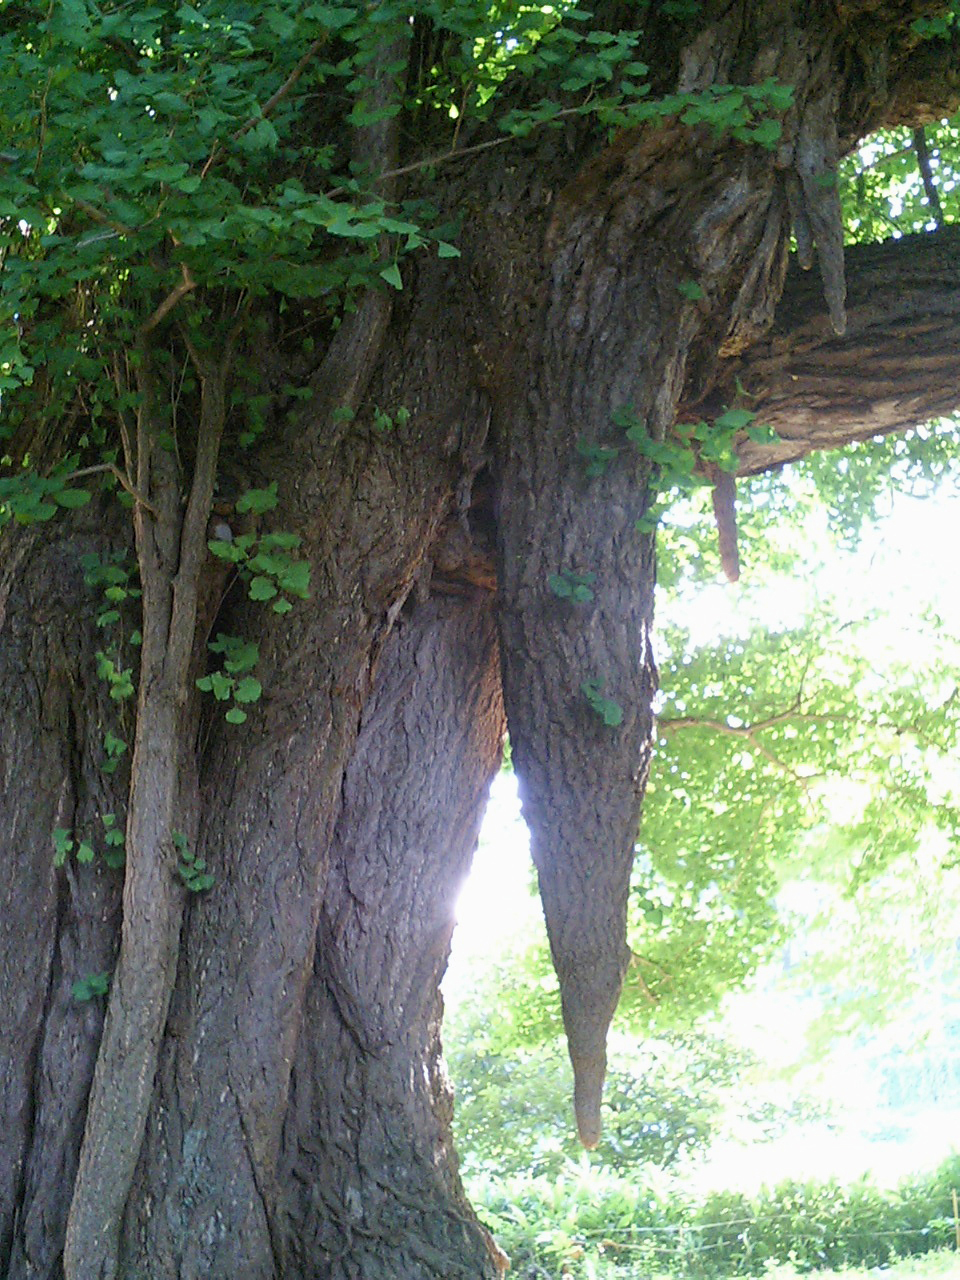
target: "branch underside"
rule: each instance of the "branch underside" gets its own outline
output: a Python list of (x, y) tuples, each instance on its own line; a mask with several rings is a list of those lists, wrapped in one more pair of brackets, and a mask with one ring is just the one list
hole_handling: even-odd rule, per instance
[(814, 284), (799, 272), (791, 271), (772, 331), (742, 355), (719, 363), (715, 390), (697, 403), (684, 403), (680, 416), (710, 416), (736, 400), (739, 381), (759, 422), (772, 426), (780, 439), (773, 444), (759, 444), (744, 437), (737, 441), (738, 475), (759, 474), (818, 451), (838, 448), (856, 441), (907, 430), (957, 411), (960, 395), (955, 375), (960, 351), (960, 229), (948, 228), (936, 233), (908, 237), (878, 245), (847, 248), (848, 327), (842, 338), (831, 331)]

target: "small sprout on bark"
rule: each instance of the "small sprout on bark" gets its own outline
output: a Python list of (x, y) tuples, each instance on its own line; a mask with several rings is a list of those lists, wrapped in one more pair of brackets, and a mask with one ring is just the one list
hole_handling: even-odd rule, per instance
[(215, 671), (197, 679), (196, 687), (203, 692), (211, 692), (216, 700), (222, 702), (233, 701), (225, 715), (226, 720), (233, 724), (243, 724), (247, 718), (247, 714), (238, 704), (248, 704), (258, 701), (262, 695), (262, 684), (249, 674), (259, 659), (259, 649), (256, 643), (242, 638), (218, 633), (216, 640), (208, 644), (209, 651), (223, 656), (223, 669)]
[(104, 996), (108, 993), (112, 974), (108, 971), (106, 972), (89, 974), (74, 982), (71, 987), (71, 993), (77, 1002), (86, 1002), (96, 997)]
[(593, 600), (594, 596), (592, 588), (597, 576), (595, 572), (578, 573), (571, 571), (564, 571), (560, 573), (548, 575), (548, 584), (551, 590), (558, 598), (568, 600), (574, 604), (585, 604)]
[(65, 864), (68, 855), (74, 847), (71, 830), (63, 828), (56, 828), (53, 833), (54, 853), (54, 866), (59, 868)]
[(621, 450), (615, 447), (593, 444), (581, 439), (577, 441), (576, 450), (585, 463), (585, 471), (588, 478), (596, 478), (604, 475), (610, 463), (614, 461)]
[(100, 766), (102, 772), (109, 775), (115, 772), (119, 765), (120, 759), (127, 749), (127, 742), (108, 729), (104, 736), (103, 745), (105, 757)]
[(623, 722), (623, 708), (615, 701), (603, 695), (605, 680), (601, 678), (592, 678), (581, 683), (581, 691), (594, 713), (609, 727), (617, 727)]
[(102, 820), (105, 832), (104, 838), (106, 847), (102, 855), (106, 865), (112, 869), (118, 869), (125, 864), (124, 834), (117, 824), (116, 816), (112, 813), (103, 814)]
[(206, 871), (206, 861), (199, 857), (190, 849), (185, 835), (181, 832), (173, 830), (172, 837), (177, 856), (177, 874), (188, 891), (192, 893), (201, 893), (211, 888), (214, 883), (214, 877)]

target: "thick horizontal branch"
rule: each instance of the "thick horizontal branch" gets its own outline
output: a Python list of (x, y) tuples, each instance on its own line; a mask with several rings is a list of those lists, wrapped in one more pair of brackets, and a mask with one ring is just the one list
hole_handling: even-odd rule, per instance
[[(833, 332), (822, 299), (819, 280), (797, 269), (791, 271), (772, 332), (748, 351), (721, 364), (713, 393), (697, 406), (683, 409), (687, 421), (694, 414), (707, 419), (735, 401), (758, 412), (758, 422), (772, 425), (781, 440), (763, 446), (744, 439), (738, 446), (741, 475), (757, 474), (817, 451), (911, 428), (959, 409), (960, 401), (960, 226), (846, 251), (848, 329), (841, 338)], [(736, 380), (755, 400), (737, 399)]]

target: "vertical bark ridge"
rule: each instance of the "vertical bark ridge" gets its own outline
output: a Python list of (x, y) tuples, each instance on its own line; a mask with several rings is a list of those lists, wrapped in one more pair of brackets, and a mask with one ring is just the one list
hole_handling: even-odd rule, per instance
[[(217, 881), (211, 892), (190, 905), (186, 939), (141, 1166), (126, 1217), (123, 1264), (133, 1275), (182, 1271), (232, 1279), (277, 1275), (278, 1164), (281, 1130), (326, 881), (330, 843), (340, 805), (341, 785), (382, 646), (421, 569), (460, 482), (480, 465), (490, 409), (466, 379), (464, 345), (444, 311), (453, 273), (441, 262), (446, 284), (420, 295), (419, 308), (400, 316), (369, 398), (380, 406), (409, 408), (410, 419), (384, 434), (360, 414), (349, 438), (315, 439), (312, 468), (305, 474), (297, 454), (281, 459), (276, 526), (300, 531), (311, 567), (311, 597), (282, 622), (249, 604), (231, 604), (222, 629), (259, 639), (264, 696), (243, 727), (214, 725), (204, 765), (204, 817), (198, 845)], [(423, 381), (423, 362), (438, 359), (451, 379), (443, 385)]]
[(138, 489), (145, 499), (134, 504), (134, 525), (142, 591), (142, 640), (137, 720), (126, 834), (128, 862), (124, 885), (121, 943), (94, 1076), (64, 1250), (66, 1280), (111, 1280), (117, 1271), (122, 1219), (140, 1150), (154, 1088), (159, 1050), (175, 980), (185, 893), (175, 876), (173, 832), (178, 831), (195, 848), (199, 810), (195, 759), (198, 703), (190, 682), (203, 603), (201, 577), (206, 554), (206, 534), (226, 413), (226, 384), (232, 357), (232, 342), (213, 358), (201, 357), (188, 342), (201, 384), (195, 460), (186, 494), (182, 496), (178, 462), (162, 443), (155, 382), (154, 354), (145, 340), (140, 349), (137, 448)]
[[(793, 88), (780, 142), (772, 151), (677, 122), (623, 133), (584, 167), (553, 202), (553, 215), (539, 251), (541, 307), (526, 349), (525, 403), (499, 406), (496, 424), (504, 693), (573, 1063), (578, 1127), (586, 1146), (597, 1142), (607, 1029), (628, 963), (624, 923), (632, 853), (649, 758), (655, 670), (650, 643), (654, 574), (653, 543), (635, 529), (649, 502), (656, 474), (618, 429), (613, 415), (627, 408), (653, 442), (670, 432), (683, 386), (692, 397), (713, 378), (717, 358), (747, 347), (769, 323), (784, 285), (790, 213), (806, 260), (816, 248), (827, 311), (837, 333), (845, 326), (842, 233), (834, 170), (841, 151), (839, 120), (865, 108), (842, 76), (844, 32), (832, 7), (818, 5), (815, 33), (807, 6), (787, 0), (751, 11), (741, 5), (709, 6), (701, 27), (678, 58), (678, 89), (692, 92), (776, 79)], [(726, 571), (737, 573), (730, 492), (718, 494)], [(565, 575), (591, 575), (591, 599), (576, 605), (554, 583)]]
[(10, 1279), (60, 1277), (62, 1244), (90, 1083), (102, 1025), (102, 1000), (77, 1001), (71, 985), (91, 973), (110, 972), (116, 952), (122, 877), (99, 861), (83, 867), (70, 855), (62, 869), (54, 868), (52, 832), (58, 825), (97, 842), (104, 812), (124, 813), (121, 781), (101, 774), (103, 728), (117, 713), (96, 673), (96, 653), (105, 637), (94, 625), (93, 595), (84, 585), (79, 560), (84, 552), (105, 550), (103, 536), (111, 521), (84, 512), (41, 540), (33, 530), (5, 532), (5, 566), (15, 565), (16, 582), (3, 584), (4, 607), (0, 613), (0, 692), (6, 726), (0, 751), (0, 823), (8, 865), (18, 865), (0, 903), (0, 979), (9, 995), (0, 1012), (0, 1124), (4, 1137), (0, 1159), (0, 1272)]
[(451, 1134), (452, 1104), (440, 1056), (440, 979), (447, 962), (455, 896), (469, 868), (491, 777), (499, 761), (503, 726), (493, 613), (489, 597), (471, 588), (467, 596), (438, 596), (410, 605), (384, 650), (373, 695), (365, 710), (357, 747), (344, 779), (342, 810), (335, 837), (314, 968), (298, 1050), (285, 1135), (286, 1186), (298, 1193), (285, 1201), (290, 1277), (308, 1277), (320, 1264), (329, 1280), (351, 1277), (415, 1280), (498, 1277), (504, 1260), (467, 1205), (457, 1174)]
[[(779, 182), (769, 155), (678, 126), (622, 137), (586, 167), (559, 197), (542, 253), (545, 297), (536, 336), (530, 343), (527, 399), (520, 411), (497, 421), (498, 515), (505, 699), (525, 811), (528, 819), (575, 1076), (575, 1103), (580, 1137), (590, 1147), (598, 1140), (606, 1035), (630, 958), (625, 940), (627, 895), (640, 806), (651, 754), (652, 700), (656, 679), (651, 640), (655, 569), (652, 538), (636, 528), (650, 501), (653, 472), (613, 420), (625, 408), (655, 442), (671, 428), (692, 352), (703, 377), (722, 344), (770, 315), (782, 281), (787, 237)], [(702, 35), (681, 73), (699, 88), (722, 70), (710, 47), (736, 48), (735, 16)], [(551, 575), (594, 574), (591, 600), (575, 606), (551, 590)]]

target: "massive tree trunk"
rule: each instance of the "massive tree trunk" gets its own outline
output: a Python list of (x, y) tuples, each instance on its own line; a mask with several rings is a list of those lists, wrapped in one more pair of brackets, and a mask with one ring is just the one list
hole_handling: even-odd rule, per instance
[[(489, 780), (498, 763), (506, 706), (575, 1069), (576, 1122), (587, 1146), (598, 1140), (606, 1038), (627, 963), (624, 905), (652, 738), (654, 545), (645, 521), (654, 479), (650, 457), (690, 407), (707, 416), (733, 368), (789, 445), (740, 455), (744, 473), (863, 434), (908, 425), (953, 403), (942, 355), (902, 395), (872, 376), (854, 405), (841, 377), (838, 412), (803, 416), (794, 389), (881, 348), (870, 298), (899, 279), (880, 250), (853, 257), (845, 284), (832, 165), (871, 126), (916, 118), (952, 96), (905, 33), (916, 4), (839, 18), (833, 5), (713, 4), (689, 39), (668, 19), (650, 18), (660, 87), (694, 91), (777, 76), (796, 90), (776, 152), (672, 121), (606, 139), (584, 124), (457, 162), (440, 190), (449, 212), (463, 212), (462, 258), (409, 266), (398, 303), (370, 294), (340, 328), (311, 377), (313, 400), (258, 456), (221, 462), (279, 482), (270, 526), (299, 533), (312, 570), (312, 597), (283, 620), (228, 590), (212, 628), (259, 641), (264, 700), (239, 727), (210, 710), (181, 743), (197, 776), (196, 848), (215, 885), (174, 901), (175, 964), (135, 1067), (136, 1118), (109, 1185), (123, 1218), (86, 1175), (72, 1197), (85, 1125), (84, 1168), (103, 1163), (106, 1105), (99, 1085), (85, 1114), (103, 1023), (102, 1000), (74, 1000), (72, 983), (111, 970), (119, 943), (120, 874), (98, 861), (54, 866), (51, 832), (68, 827), (77, 841), (125, 810), (125, 771), (102, 774), (103, 736), (117, 714), (97, 675), (101, 630), (78, 561), (84, 550), (121, 548), (123, 533), (79, 515), (49, 531), (6, 531), (0, 551), (0, 708), (5, 724), (0, 825), (10, 843), (0, 938), (0, 975), (10, 996), (0, 1011), (0, 1270), (13, 1279), (60, 1276), (68, 1211), (73, 1225), (66, 1276), (265, 1278), (496, 1277), (505, 1261), (465, 1203), (450, 1138), (450, 1099), (440, 1060), (438, 987), (450, 938), (452, 900), (469, 862)], [(816, 290), (799, 285), (766, 338), (783, 285), (792, 226), (803, 258), (820, 262)], [(900, 289), (896, 353), (929, 322), (930, 296)], [(956, 358), (949, 262), (942, 262), (938, 339)], [(899, 247), (911, 273), (928, 243)], [(865, 89), (860, 58), (865, 48), (877, 69)], [(379, 409), (409, 409), (385, 432)], [(131, 1029), (118, 994), (110, 1018)], [(625, 444), (624, 422), (640, 434), (638, 451)]]

